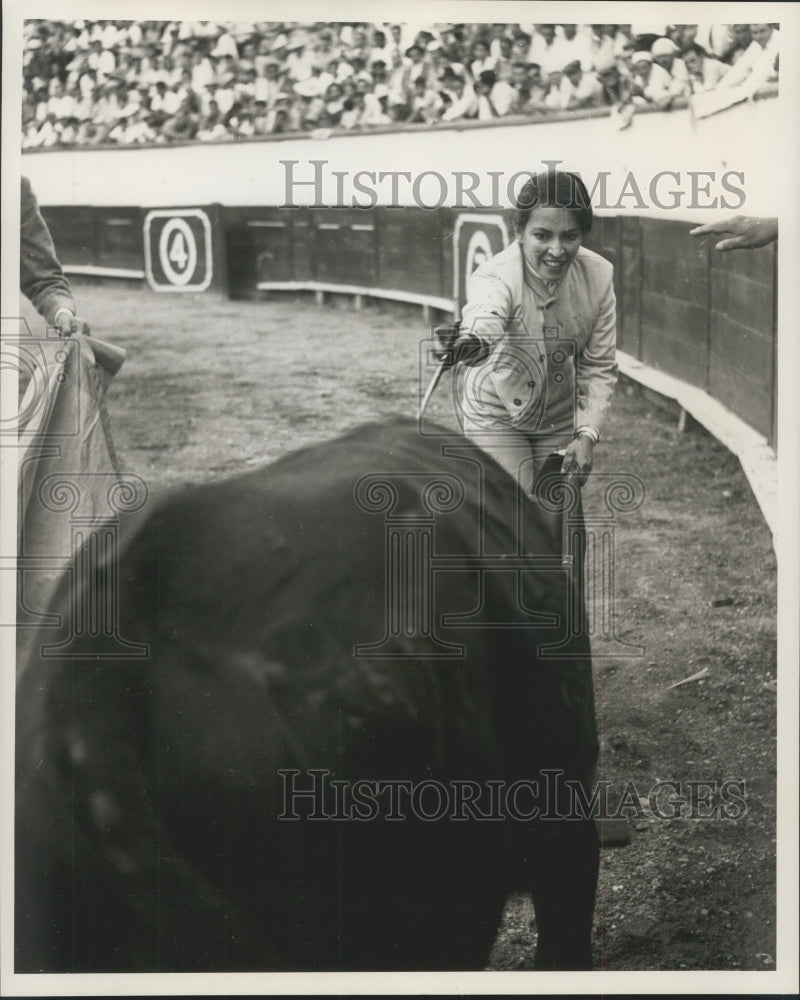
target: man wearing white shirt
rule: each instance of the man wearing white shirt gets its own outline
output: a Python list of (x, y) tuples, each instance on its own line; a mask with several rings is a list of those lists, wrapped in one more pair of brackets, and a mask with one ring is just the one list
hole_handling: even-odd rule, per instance
[(591, 68), (599, 74), (609, 71), (616, 64), (616, 48), (615, 44), (617, 33), (617, 25), (595, 24), (592, 28), (592, 34), (590, 38), (591, 62)]
[(585, 72), (579, 60), (575, 60), (565, 66), (559, 89), (562, 109), (577, 109), (592, 106), (599, 104), (602, 90), (600, 82), (594, 71)]
[(689, 87), (692, 93), (696, 94), (714, 90), (730, 69), (727, 65), (708, 55), (700, 45), (692, 44), (683, 52), (683, 60), (689, 74)]
[(65, 93), (64, 88), (60, 81), (55, 80), (51, 96), (47, 103), (47, 109), (48, 113), (54, 115), (56, 119), (64, 119), (75, 116), (75, 101), (71, 96)]
[(255, 85), (255, 95), (256, 101), (264, 101), (267, 110), (272, 110), (276, 105), (278, 96), (283, 92), (283, 84), (279, 75), (279, 65), (277, 60), (272, 59), (264, 64), (264, 75), (256, 78)]
[(760, 86), (768, 82), (773, 82), (778, 79), (777, 65), (779, 50), (779, 31), (768, 24), (760, 24), (752, 23), (750, 29), (753, 40), (742, 56), (722, 79), (717, 89), (729, 89), (740, 85), (744, 86), (749, 94), (753, 94)]
[(474, 87), (478, 105), (477, 116), (479, 120), (488, 120), (505, 116), (508, 112), (515, 93), (511, 86), (498, 80), (493, 70), (487, 70), (480, 73)]
[(559, 26), (561, 30), (561, 36), (559, 40), (557, 31), (556, 43), (559, 47), (563, 66), (578, 60), (584, 72), (592, 70), (593, 60), (591, 35), (587, 34), (583, 27), (579, 30), (577, 24), (564, 24)]
[(532, 40), (529, 52), (526, 61), (537, 63), (541, 68), (542, 73), (545, 78), (549, 78), (552, 73), (560, 72), (564, 63), (559, 52), (559, 45), (556, 39), (555, 24), (541, 24), (537, 28)]
[(287, 49), (286, 66), (289, 79), (294, 82), (300, 82), (307, 79), (312, 75), (314, 64), (313, 54), (309, 53), (303, 40), (298, 39), (288, 44)]
[(102, 81), (105, 77), (114, 72), (116, 65), (116, 61), (112, 52), (103, 50), (102, 41), (99, 39), (93, 39), (91, 43), (91, 50), (87, 60), (89, 67), (95, 70), (98, 80)]
[(660, 66), (654, 63), (652, 54), (647, 51), (639, 51), (633, 55), (632, 62), (633, 74), (631, 84), (631, 91), (634, 104), (641, 105), (652, 105), (662, 110), (668, 108), (675, 96), (672, 91), (673, 81), (669, 74)]
[(451, 66), (445, 69), (440, 79), (441, 89), (440, 94), (445, 95), (450, 102), (441, 117), (441, 121), (453, 121), (464, 118), (477, 116), (478, 106), (476, 94), (471, 87), (466, 87), (463, 76), (457, 75)]
[(160, 80), (155, 83), (155, 92), (150, 100), (150, 113), (151, 123), (159, 125), (175, 114), (180, 106), (180, 99), (177, 93), (167, 89), (166, 81)]
[(115, 23), (108, 21), (103, 25), (101, 38), (104, 49), (108, 50), (118, 44), (119, 40), (119, 33)]

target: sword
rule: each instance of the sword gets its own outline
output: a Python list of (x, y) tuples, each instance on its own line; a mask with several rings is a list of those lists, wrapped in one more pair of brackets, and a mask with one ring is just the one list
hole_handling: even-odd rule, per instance
[[(421, 420), (428, 404), (444, 372), (447, 368), (452, 366), (452, 360), (449, 351), (440, 362), (435, 371), (419, 405), (417, 413), (417, 422)], [(446, 327), (455, 329), (455, 335), (452, 339), (451, 344), (455, 342), (458, 334), (459, 322), (452, 324), (442, 324), (442, 330)]]
[(444, 372), (449, 365), (449, 360), (442, 360), (439, 364), (432, 378), (420, 403), (417, 414), (417, 421), (421, 420), (429, 401), (433, 394)]

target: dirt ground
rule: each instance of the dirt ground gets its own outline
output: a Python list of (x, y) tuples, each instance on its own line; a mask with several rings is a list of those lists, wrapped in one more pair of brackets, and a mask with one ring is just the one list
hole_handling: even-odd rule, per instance
[[(619, 638), (645, 647), (644, 655), (626, 659), (615, 642), (596, 643), (596, 696), (602, 746), (599, 776), (610, 784), (612, 802), (625, 793), (632, 845), (603, 854), (595, 927), (595, 967), (613, 970), (767, 970), (775, 967), (776, 631), (776, 567), (771, 537), (736, 458), (697, 427), (679, 434), (675, 417), (641, 396), (632, 386), (620, 386), (595, 469), (636, 474), (645, 485), (645, 501), (637, 511), (618, 516), (616, 534), (616, 633)], [(93, 324), (95, 334), (128, 349), (128, 359), (109, 391), (108, 402), (118, 451), (126, 469), (142, 476), (153, 491), (178, 482), (218, 479), (389, 413), (414, 414), (417, 400), (420, 340), (427, 335), (418, 309), (371, 305), (356, 313), (348, 299), (319, 307), (308, 297), (286, 295), (259, 302), (234, 302), (207, 296), (155, 294), (136, 289), (82, 284), (76, 288), (82, 312)], [(532, 906), (523, 895), (510, 898), (489, 967), (496, 970), (531, 969), (535, 942)], [(710, 791), (696, 791), (715, 818), (689, 818), (673, 803), (676, 818), (661, 818), (649, 808), (648, 795), (656, 782), (672, 780), (686, 797), (689, 781), (716, 783)], [(446, 377), (429, 407), (430, 418), (454, 426)], [(744, 782), (744, 807), (739, 818), (722, 818), (722, 811), (736, 812), (721, 786), (725, 781)], [(590, 485), (584, 494), (587, 514), (601, 509), (600, 491)], [(661, 816), (669, 815), (668, 794), (659, 798)], [(676, 687), (670, 686), (701, 671), (704, 676)]]

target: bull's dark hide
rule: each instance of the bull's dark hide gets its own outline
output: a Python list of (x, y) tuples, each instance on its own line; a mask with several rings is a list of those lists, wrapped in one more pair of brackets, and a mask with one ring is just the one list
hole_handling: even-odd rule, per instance
[[(151, 647), (147, 660), (47, 659), (28, 666), (17, 693), (16, 971), (139, 971), (482, 968), (507, 895), (515, 887), (535, 893), (541, 967), (586, 967), (596, 875), (596, 844), (591, 823), (454, 820), (279, 820), (284, 807), (282, 769), (297, 769), (305, 786), (309, 769), (328, 769), (336, 779), (466, 779), (509, 781), (551, 768), (586, 778), (596, 757), (596, 741), (588, 641), (583, 634), (572, 640), (569, 659), (543, 660), (536, 647), (559, 638), (559, 626), (466, 628), (442, 625), (441, 615), (480, 608), (478, 573), (474, 569), (437, 572), (433, 619), (440, 639), (467, 647), (463, 658), (432, 658), (413, 635), (393, 640), (405, 658), (354, 658), (354, 646), (381, 640), (384, 634), (386, 565), (384, 516), (362, 510), (354, 501), (354, 486), (366, 473), (447, 473), (462, 478), (467, 494), (458, 510), (435, 517), (435, 556), (479, 552), (479, 480), (474, 463), (442, 455), (441, 441), (421, 437), (414, 423), (398, 420), (310, 448), (235, 480), (176, 491), (160, 502), (126, 537), (119, 566), (121, 635)], [(487, 573), (478, 624), (519, 620), (519, 597), (527, 608), (565, 620), (566, 582), (561, 570), (523, 573), (499, 572)], [(504, 472), (484, 457), (485, 552), (514, 554), (518, 544), (515, 488)], [(560, 545), (525, 502), (525, 550), (557, 555)], [(398, 477), (399, 512), (419, 510), (425, 476)], [(69, 586), (64, 584), (59, 607), (68, 622)]]

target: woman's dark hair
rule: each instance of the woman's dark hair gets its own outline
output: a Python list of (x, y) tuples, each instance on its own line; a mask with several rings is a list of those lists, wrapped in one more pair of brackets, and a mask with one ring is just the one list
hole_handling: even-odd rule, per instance
[(538, 207), (558, 207), (576, 212), (578, 225), (582, 233), (588, 233), (592, 228), (593, 214), (589, 194), (579, 175), (564, 171), (546, 171), (530, 177), (521, 190), (516, 200), (512, 218), (515, 233), (523, 232), (528, 223), (532, 210)]

